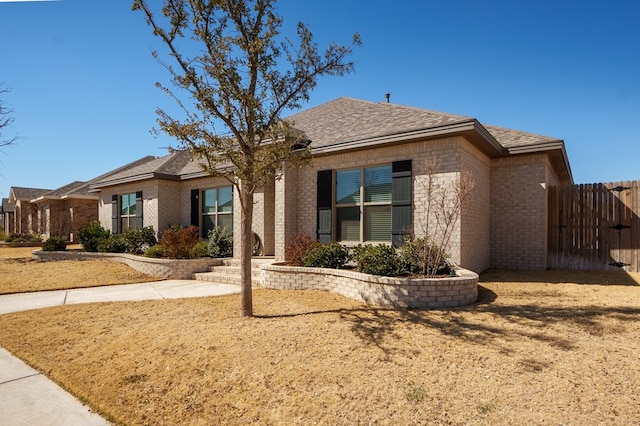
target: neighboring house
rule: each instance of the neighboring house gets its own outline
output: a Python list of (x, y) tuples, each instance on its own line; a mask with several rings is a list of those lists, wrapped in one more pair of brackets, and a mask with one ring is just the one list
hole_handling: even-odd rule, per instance
[(74, 182), (55, 190), (17, 187), (12, 187), (7, 204), (12, 206), (14, 213), (5, 222), (5, 232), (12, 233), (26, 234), (33, 233), (41, 235), (45, 239), (54, 236), (61, 236), (73, 241), (77, 230), (87, 225), (90, 221), (97, 220), (97, 195), (88, 193), (88, 182)]
[(51, 191), (50, 189), (15, 187), (11, 187), (8, 200), (14, 207), (14, 214), (11, 223), (9, 227), (13, 233), (22, 234), (37, 233), (39, 230), (38, 207), (31, 201)]
[(91, 222), (97, 220), (97, 208), (98, 196), (88, 193), (89, 183), (76, 181), (59, 188), (45, 193), (29, 201), (37, 211), (37, 226), (31, 230), (40, 234), (46, 239), (52, 236), (63, 237), (72, 242), (76, 242), (76, 233)]
[(6, 207), (3, 199), (3, 210), (11, 210), (11, 214), (5, 215), (4, 222), (5, 232), (25, 234), (32, 233), (39, 234), (45, 239), (54, 236), (64, 237), (72, 242), (77, 242), (77, 231), (92, 222), (98, 220), (98, 195), (89, 191), (91, 183), (97, 180), (104, 179), (114, 173), (118, 173), (123, 169), (130, 169), (155, 157), (147, 156), (86, 182), (76, 181), (63, 186), (55, 190), (17, 187), (11, 187)]
[(1, 224), (1, 228), (5, 233), (9, 234), (14, 232), (14, 223), (15, 205), (12, 203), (10, 203), (8, 198), (2, 198), (2, 203), (0, 207), (0, 211), (2, 219)]
[[(347, 98), (340, 98), (287, 118), (309, 141), (313, 159), (309, 165), (299, 169), (285, 168), (274, 181), (255, 195), (254, 230), (262, 241), (262, 254), (284, 259), (285, 247), (295, 234), (305, 233), (323, 241), (335, 240), (348, 244), (367, 242), (400, 244), (405, 235), (413, 231), (419, 236), (425, 225), (427, 162), (437, 165), (436, 184), (446, 189), (461, 173), (472, 178), (473, 188), (454, 232), (450, 249), (453, 261), (478, 272), (491, 267), (545, 269), (547, 264), (548, 187), (573, 183), (563, 140), (482, 124), (473, 118), (387, 103), (376, 103)], [(115, 234), (128, 227), (151, 226), (160, 233), (172, 225), (197, 225), (204, 238), (213, 226), (233, 225), (235, 240), (239, 241), (239, 203), (228, 181), (206, 175), (186, 152), (177, 151), (161, 158), (144, 158), (132, 167), (124, 167), (90, 183), (90, 191), (99, 195), (99, 221)]]

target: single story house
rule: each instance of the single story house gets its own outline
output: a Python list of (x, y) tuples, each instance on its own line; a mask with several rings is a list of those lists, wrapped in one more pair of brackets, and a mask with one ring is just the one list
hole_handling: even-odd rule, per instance
[[(285, 247), (295, 234), (304, 233), (324, 241), (330, 240), (353, 244), (368, 242), (399, 243), (409, 231), (419, 235), (425, 224), (427, 179), (434, 176), (438, 187), (446, 189), (460, 175), (470, 176), (473, 185), (451, 239), (450, 254), (461, 266), (478, 272), (491, 268), (545, 269), (547, 265), (548, 237), (548, 191), (551, 186), (572, 184), (573, 180), (564, 142), (559, 139), (480, 123), (475, 118), (387, 103), (377, 103), (343, 97), (292, 115), (286, 119), (307, 136), (312, 155), (310, 164), (302, 168), (283, 168), (275, 180), (255, 194), (254, 231), (261, 240), (261, 254), (284, 260)], [(203, 238), (212, 227), (230, 225), (239, 241), (239, 201), (228, 181), (205, 174), (186, 152), (177, 151), (160, 158), (146, 157), (128, 167), (123, 167), (91, 182), (88, 190), (98, 197), (98, 218), (105, 228), (117, 233), (128, 227), (152, 226), (159, 233), (173, 225), (199, 225)], [(429, 163), (438, 166), (435, 175), (429, 173)]]
[(5, 218), (5, 228), (6, 232), (21, 234), (28, 234), (34, 232), (38, 232), (40, 222), (38, 218), (38, 207), (30, 201), (52, 191), (49, 189), (18, 187), (11, 187), (9, 192), (8, 205), (12, 206), (13, 211), (8, 224)]
[(138, 160), (86, 182), (82, 181), (75, 181), (54, 190), (37, 188), (11, 187), (9, 197), (5, 203), (3, 199), (3, 212), (5, 209), (10, 213), (4, 216), (4, 232), (11, 233), (28, 234), (32, 233), (41, 235), (45, 239), (52, 236), (63, 237), (72, 242), (76, 241), (77, 231), (92, 222), (98, 220), (98, 195), (89, 191), (90, 185), (93, 181), (107, 178), (110, 174), (117, 173), (122, 169), (128, 169), (156, 157), (149, 156)]
[(10, 214), (5, 216), (3, 225), (6, 233), (31, 234), (40, 234), (44, 239), (54, 236), (66, 237), (69, 241), (74, 241), (74, 236), (77, 231), (92, 221), (97, 220), (97, 195), (88, 193), (88, 182), (73, 182), (55, 190), (35, 188), (10, 187), (10, 195), (7, 201), (7, 208), (12, 209)]
[(10, 203), (8, 198), (2, 198), (2, 202), (0, 208), (0, 215), (2, 219), (0, 226), (5, 233), (14, 233), (14, 223), (15, 205), (12, 203)]

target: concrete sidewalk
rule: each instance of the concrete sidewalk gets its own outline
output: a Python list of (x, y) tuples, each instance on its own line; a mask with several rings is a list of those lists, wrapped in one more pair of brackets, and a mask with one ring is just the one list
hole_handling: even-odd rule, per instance
[[(0, 346), (0, 425), (25, 426), (77, 426), (109, 425), (110, 423), (90, 410), (76, 399), (42, 374), (30, 367)], [(0, 296), (0, 314), (71, 304), (123, 301), (152, 300), (216, 296), (240, 292), (240, 286), (192, 280), (169, 280), (156, 282), (53, 291), (26, 293)]]
[(240, 287), (236, 285), (224, 284), (216, 284), (211, 282), (192, 280), (167, 280), (147, 283), (118, 285), (75, 289), (0, 295), (0, 314), (71, 304), (102, 302), (152, 300), (216, 296), (240, 292)]

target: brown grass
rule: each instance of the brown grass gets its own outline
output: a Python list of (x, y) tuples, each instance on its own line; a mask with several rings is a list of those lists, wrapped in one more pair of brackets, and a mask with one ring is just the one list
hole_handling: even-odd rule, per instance
[[(68, 261), (48, 262), (38, 261), (31, 259), (31, 252), (38, 248), (30, 247), (18, 248), (0, 247), (0, 294), (7, 294), (33, 291), (54, 290), (142, 282), (155, 281), (159, 278), (140, 273), (123, 264), (106, 261)], [(78, 249), (75, 245), (69, 249)]]
[(48, 375), (112, 420), (127, 425), (200, 425), (223, 424), (308, 425), (376, 424), (381, 425), (463, 424), (486, 425), (543, 424), (583, 425), (604, 424), (630, 425), (640, 423), (640, 373), (639, 340), (640, 288), (637, 275), (557, 272), (524, 272), (492, 271), (483, 275), (480, 302), (462, 309), (423, 311), (398, 311), (372, 307), (325, 292), (254, 290), (255, 318), (241, 318), (239, 295), (210, 298), (63, 306), (0, 316), (0, 344)]

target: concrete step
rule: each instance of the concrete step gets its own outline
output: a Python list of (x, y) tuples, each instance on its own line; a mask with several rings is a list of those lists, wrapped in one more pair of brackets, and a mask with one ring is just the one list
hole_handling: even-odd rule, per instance
[[(226, 284), (241, 285), (241, 279), (240, 274), (231, 274), (219, 272), (203, 272), (199, 273), (194, 273), (194, 279), (202, 281), (207, 281), (222, 284)], [(252, 275), (252, 281), (255, 285), (259, 285), (262, 281), (260, 276)]]
[[(209, 268), (211, 272), (195, 273), (193, 278), (200, 280), (226, 284), (230, 284), (241, 285), (241, 280), (240, 275), (241, 271), (241, 267), (239, 259), (224, 259), (222, 265), (213, 266)], [(252, 261), (252, 281), (255, 285), (259, 285), (261, 281), (262, 272), (258, 265), (274, 262), (274, 258), (254, 258)]]

